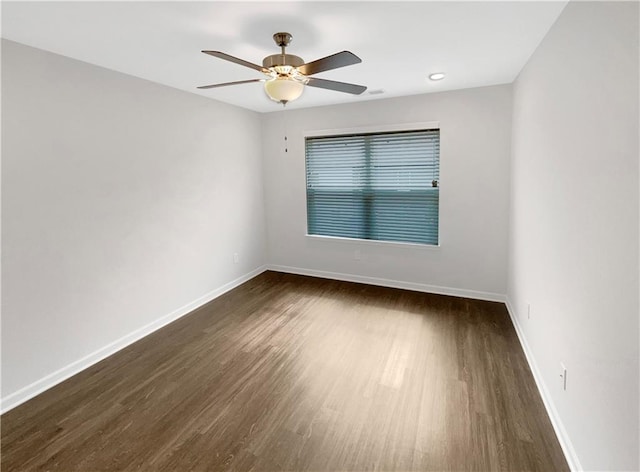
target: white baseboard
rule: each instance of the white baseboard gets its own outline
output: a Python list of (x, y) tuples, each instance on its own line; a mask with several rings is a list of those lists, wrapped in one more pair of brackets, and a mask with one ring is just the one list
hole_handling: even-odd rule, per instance
[(516, 312), (508, 297), (507, 296), (506, 303), (507, 309), (517, 334), (519, 340), (529, 365), (538, 389), (553, 427), (570, 469), (575, 472), (583, 470), (571, 441), (561, 420), (546, 386), (529, 345), (520, 326)]
[(222, 286), (209, 292), (195, 300), (164, 316), (122, 337), (84, 357), (60, 369), (5, 397), (0, 400), (0, 410), (2, 414), (60, 383), (135, 342), (196, 309), (267, 270), (265, 265), (254, 270)]
[(502, 294), (462, 289), (394, 280), (381, 278), (323, 271), (278, 265), (268, 265), (268, 270), (308, 276), (360, 283), (393, 288), (397, 288), (416, 291), (444, 295), (448, 295), (460, 297), (490, 301), (505, 302), (507, 297)]

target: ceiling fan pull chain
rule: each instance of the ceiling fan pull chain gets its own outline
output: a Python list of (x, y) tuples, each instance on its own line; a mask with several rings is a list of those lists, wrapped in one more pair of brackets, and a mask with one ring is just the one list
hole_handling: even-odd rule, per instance
[[(287, 118), (286, 114), (283, 115), (284, 141), (285, 153), (288, 153), (288, 149), (287, 124)], [(282, 105), (286, 105), (286, 103)]]

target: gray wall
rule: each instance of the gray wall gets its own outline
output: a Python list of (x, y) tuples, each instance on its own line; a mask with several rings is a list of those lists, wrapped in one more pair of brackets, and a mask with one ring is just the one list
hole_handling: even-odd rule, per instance
[[(235, 280), (264, 265), (264, 223), (261, 160), (261, 127), (259, 114), (5, 40), (2, 51), (2, 398), (15, 402), (96, 360), (96, 355), (118, 348), (134, 334), (144, 334), (166, 315), (171, 319)], [(240, 263), (234, 263), (233, 253), (239, 253)]]
[[(638, 372), (638, 288), (639, 199), (638, 188), (638, 81), (638, 2), (570, 2), (515, 82), (514, 98), (509, 287), (510, 304), (554, 414), (572, 458), (587, 470), (638, 470)], [(561, 387), (560, 362), (568, 368), (566, 392)], [(531, 305), (531, 317), (527, 318), (527, 304)]]
[[(404, 287), (488, 298), (501, 298), (506, 292), (506, 285), (510, 135), (511, 125), (511, 86), (497, 86), (317, 108), (270, 113), (263, 118), (264, 174), (268, 235), (269, 262), (287, 270), (309, 273), (323, 273), (349, 279), (390, 283)], [(406, 124), (416, 122), (439, 122), (441, 131), (440, 247), (431, 247), (340, 241), (307, 237), (304, 138), (304, 132)], [(288, 136), (288, 152), (284, 152), (284, 133)]]

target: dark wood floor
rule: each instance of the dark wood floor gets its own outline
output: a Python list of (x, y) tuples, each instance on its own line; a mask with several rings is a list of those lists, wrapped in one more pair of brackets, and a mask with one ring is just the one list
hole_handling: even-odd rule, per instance
[(267, 272), (2, 416), (2, 471), (54, 470), (65, 471), (140, 470), (157, 471), (219, 470), (292, 471), (378, 470), (382, 471), (443, 470), (564, 471), (568, 469), (504, 305), (499, 304)]

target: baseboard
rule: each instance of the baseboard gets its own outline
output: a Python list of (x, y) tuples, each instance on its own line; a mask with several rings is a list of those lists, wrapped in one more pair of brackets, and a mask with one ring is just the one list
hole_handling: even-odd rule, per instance
[(575, 472), (583, 470), (571, 441), (561, 420), (546, 386), (531, 350), (521, 328), (515, 311), (508, 297), (507, 296), (506, 303), (507, 309), (526, 357), (541, 397), (570, 469)]
[(462, 289), (432, 285), (409, 282), (350, 274), (332, 272), (278, 265), (268, 265), (268, 270), (308, 276), (360, 283), (393, 288), (397, 288), (415, 291), (483, 300), (489, 301), (506, 302), (506, 297), (502, 294)]
[(228, 283), (209, 292), (195, 300), (164, 316), (122, 337), (84, 357), (60, 369), (5, 397), (0, 400), (0, 410), (2, 414), (60, 383), (135, 342), (187, 314), (267, 270), (266, 266), (262, 266)]

